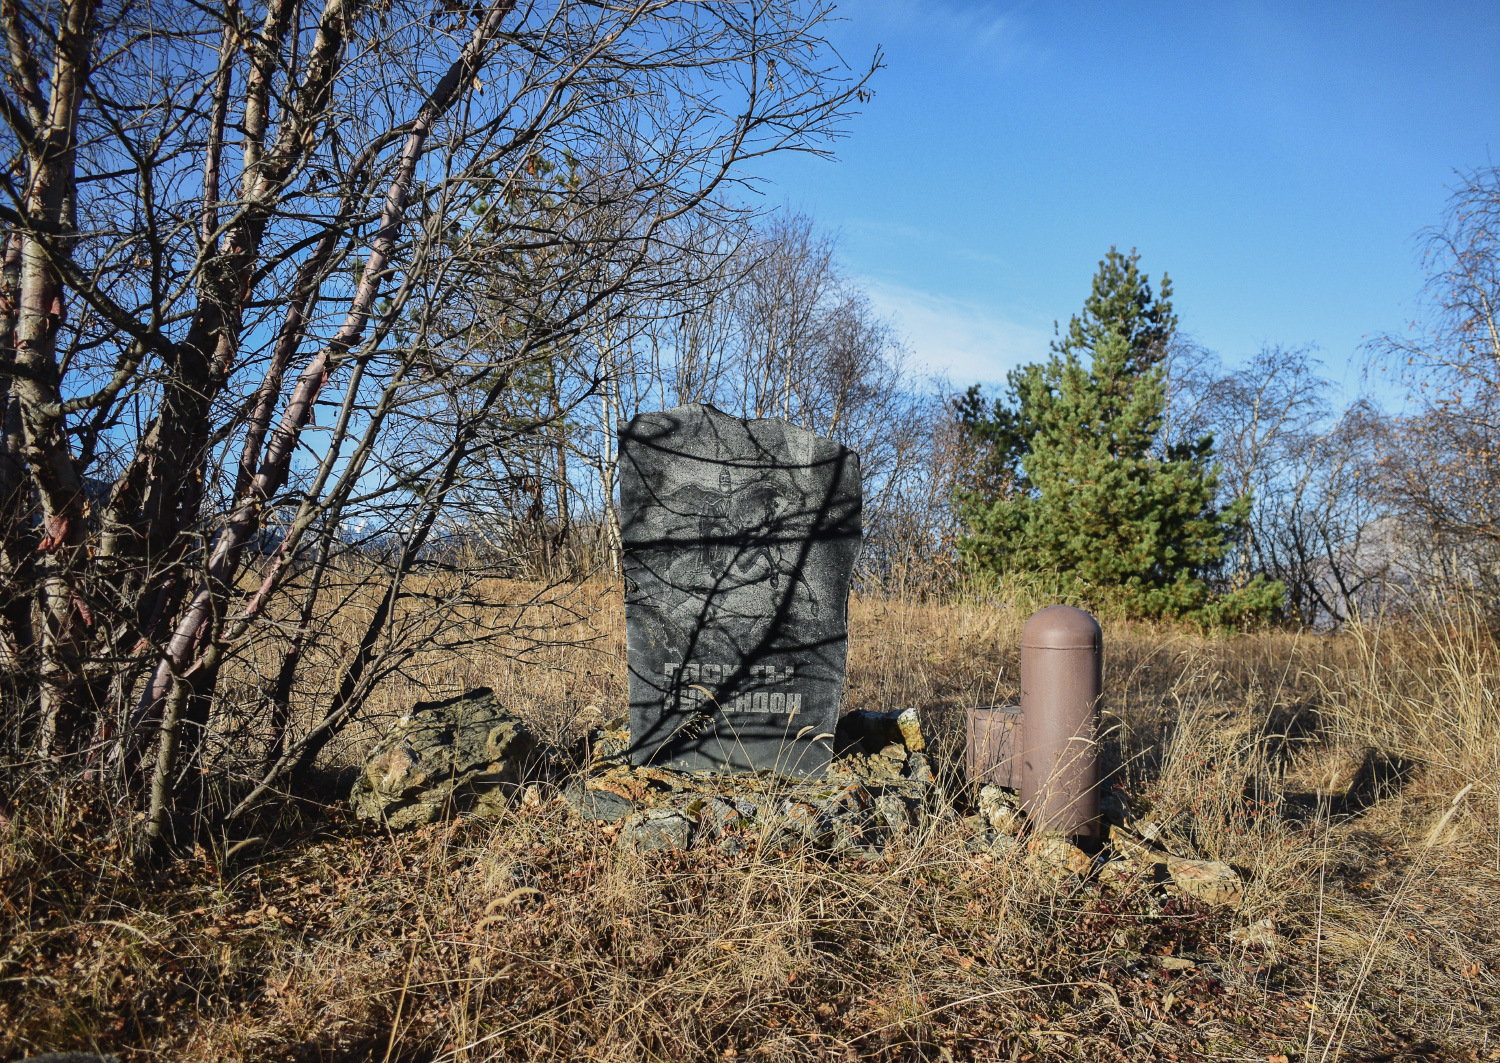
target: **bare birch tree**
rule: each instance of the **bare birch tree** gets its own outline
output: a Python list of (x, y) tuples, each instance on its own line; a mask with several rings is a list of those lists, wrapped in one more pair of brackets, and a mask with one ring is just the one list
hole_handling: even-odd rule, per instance
[(1243, 585), (1259, 573), (1285, 584), (1284, 620), (1317, 626), (1341, 623), (1360, 612), (1373, 598), (1390, 564), (1378, 544), (1381, 520), (1388, 512), (1373, 481), (1382, 418), (1363, 402), (1338, 413), (1329, 399), (1331, 387), (1309, 349), (1268, 345), (1238, 369), (1226, 370), (1211, 352), (1184, 345), (1171, 360), (1169, 427), (1176, 440), (1211, 434), (1221, 469), (1219, 485), (1224, 498), (1250, 497), (1251, 510), (1244, 532), (1220, 577), (1230, 585)]
[(1385, 464), (1388, 491), (1397, 505), (1451, 543), (1500, 543), (1500, 167), (1491, 166), (1461, 175), (1442, 222), (1426, 233), (1424, 256), (1429, 278), (1424, 322), (1405, 336), (1384, 336), (1374, 348), (1381, 367), (1404, 379), (1418, 405), (1417, 411), (1395, 422)]
[[(891, 326), (876, 314), (867, 297), (837, 266), (835, 241), (805, 215), (780, 211), (737, 225), (682, 233), (676, 245), (701, 281), (672, 299), (651, 299), (606, 316), (607, 328), (595, 329), (581, 373), (598, 372), (598, 388), (613, 418), (626, 418), (656, 404), (710, 403), (739, 417), (780, 417), (858, 450), (865, 479), (868, 558), (876, 557), (890, 501), (912, 497), (910, 480), (925, 464), (940, 416), (907, 366), (905, 348)], [(612, 420), (600, 416), (578, 439), (581, 455), (605, 455), (590, 462), (598, 469), (598, 498), (609, 499), (613, 485)]]
[[(361, 511), (392, 521), (390, 583), (313, 728), (287, 742), (234, 810), (243, 810), (315, 755), (368, 691), (406, 574), (427, 545), (477, 449), (502, 447), (527, 429), (490, 430), (520, 376), (574, 341), (593, 312), (625, 294), (672, 287), (672, 247), (661, 235), (683, 219), (732, 210), (732, 187), (757, 155), (776, 150), (824, 151), (864, 75), (832, 58), (820, 35), (827, 8), (794, 0), (601, 4), (496, 0), (474, 7), (433, 0), (272, 0), (210, 4), (8, 0), (2, 11), (10, 72), (0, 96), (7, 170), (0, 178), (0, 369), (4, 382), (0, 612), (21, 741), (53, 758), (104, 766), (147, 807), (146, 837), (161, 838), (179, 801), (177, 782), (202, 745), (224, 663), (287, 597), (293, 559), (331, 541)], [(246, 568), (272, 522), (279, 545), (267, 563)], [(420, 423), (440, 447), (407, 446)]]

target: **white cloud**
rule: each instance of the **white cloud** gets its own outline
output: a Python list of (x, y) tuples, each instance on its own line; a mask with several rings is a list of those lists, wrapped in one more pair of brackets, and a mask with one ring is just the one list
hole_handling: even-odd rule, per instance
[(971, 0), (876, 0), (845, 0), (840, 5), (840, 14), (880, 28), (905, 34), (921, 34), (933, 40), (942, 41), (962, 53), (972, 56), (983, 55), (992, 66), (1008, 67), (1031, 57), (1036, 48), (1026, 39), (1022, 23), (1011, 6)]
[(1013, 320), (988, 307), (942, 295), (861, 277), (860, 282), (878, 313), (889, 319), (909, 344), (917, 370), (947, 376), (955, 387), (965, 387), (974, 382), (1001, 383), (1010, 369), (1046, 357), (1051, 332)]

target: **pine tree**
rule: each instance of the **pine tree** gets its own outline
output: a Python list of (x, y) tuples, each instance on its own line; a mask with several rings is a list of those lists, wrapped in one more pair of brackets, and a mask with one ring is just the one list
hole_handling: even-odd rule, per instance
[(1056, 573), (1066, 592), (1091, 600), (1112, 599), (1134, 616), (1190, 617), (1217, 624), (1265, 614), (1279, 602), (1282, 588), (1259, 579), (1228, 594), (1212, 595), (1208, 578), (1228, 553), (1248, 516), (1250, 499), (1241, 497), (1222, 509), (1216, 506), (1217, 476), (1211, 435), (1168, 447), (1161, 442), (1167, 398), (1166, 355), (1177, 325), (1167, 276), (1155, 295), (1133, 249), (1127, 256), (1113, 247), (1099, 266), (1081, 315), (1075, 315), (1046, 363), (1022, 367), (1009, 376), (1009, 397), (986, 412), (975, 388), (954, 405), (981, 457), (981, 474), (959, 500), (968, 528), (963, 550), (978, 567), (1000, 573)]

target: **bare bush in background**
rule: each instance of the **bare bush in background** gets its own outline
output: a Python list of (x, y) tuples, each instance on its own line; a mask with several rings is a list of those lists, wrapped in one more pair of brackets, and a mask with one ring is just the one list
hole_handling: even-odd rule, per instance
[(1339, 413), (1328, 398), (1332, 387), (1309, 349), (1268, 346), (1239, 368), (1226, 370), (1212, 353), (1186, 345), (1173, 357), (1171, 429), (1177, 439), (1212, 433), (1221, 470), (1220, 487), (1225, 498), (1251, 497), (1250, 519), (1221, 577), (1228, 583), (1243, 583), (1259, 572), (1286, 585), (1284, 619), (1322, 628), (1379, 608), (1392, 562), (1387, 506), (1374, 483), (1384, 419), (1368, 404), (1358, 403)]
[(1500, 167), (1489, 166), (1461, 175), (1442, 222), (1425, 233), (1424, 261), (1428, 272), (1424, 321), (1405, 336), (1384, 336), (1374, 345), (1379, 367), (1402, 380), (1416, 404), (1416, 411), (1391, 420), (1386, 430), (1380, 466), (1383, 493), (1404, 517), (1403, 536), (1416, 544), (1411, 557), (1415, 580), (1434, 584), (1440, 593), (1458, 589), (1477, 590), (1493, 616), (1500, 597), (1500, 388)]
[[(612, 501), (616, 476), (615, 423), (643, 409), (701, 402), (745, 418), (778, 417), (845, 444), (860, 453), (865, 492), (865, 543), (861, 572), (867, 581), (885, 582), (897, 571), (950, 565), (951, 485), (951, 456), (944, 435), (947, 417), (934, 386), (913, 373), (904, 344), (837, 264), (835, 240), (804, 215), (783, 211), (710, 234), (685, 232), (679, 246), (692, 249), (690, 268), (700, 281), (670, 298), (618, 303), (596, 319), (582, 367), (608, 367), (593, 394), (596, 410), (558, 426), (568, 446), (556, 445), (547, 477), (560, 490), (571, 490), (583, 518), (602, 526), (601, 543), (619, 543)], [(554, 492), (554, 524), (571, 520), (561, 497)], [(577, 393), (589, 389), (586, 374), (568, 386)], [(588, 476), (568, 473), (569, 453)]]

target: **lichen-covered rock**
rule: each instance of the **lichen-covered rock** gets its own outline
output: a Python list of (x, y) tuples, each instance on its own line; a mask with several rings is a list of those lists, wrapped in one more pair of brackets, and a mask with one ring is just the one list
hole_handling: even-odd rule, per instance
[(924, 792), (935, 785), (935, 776), (930, 762), (925, 754), (918, 752), (911, 752), (906, 760), (905, 773), (907, 778), (922, 788)]
[(919, 716), (915, 708), (908, 708), (898, 714), (896, 720), (897, 727), (907, 750), (920, 753), (926, 750), (925, 740), (921, 730)]
[(503, 710), (490, 690), (481, 689), (454, 698), (415, 705), (410, 714), (401, 718), (372, 750), (351, 792), (350, 802), (358, 819), (382, 822), (395, 831), (417, 827), (457, 813), (495, 814), (510, 794), (535, 772), (540, 763), (538, 744), (519, 718)]
[(582, 819), (594, 822), (615, 823), (637, 811), (637, 807), (633, 801), (608, 789), (587, 787), (583, 779), (576, 779), (564, 791), (564, 800), (567, 806)]
[(1019, 795), (992, 784), (988, 784), (981, 788), (979, 796), (979, 813), (991, 830), (1010, 835), (1019, 835), (1025, 826), (1025, 818), (1020, 806)]
[(1238, 873), (1228, 865), (1220, 862), (1192, 860), (1167, 855), (1165, 863), (1173, 882), (1182, 893), (1198, 898), (1208, 904), (1239, 908), (1244, 901), (1244, 884)]
[(871, 856), (885, 839), (916, 824), (936, 783), (928, 755), (907, 744), (921, 741), (915, 712), (901, 713), (856, 713), (857, 720), (842, 732), (848, 740), (823, 779), (791, 779), (768, 772), (743, 773), (687, 772), (628, 763), (629, 735), (614, 724), (592, 736), (590, 761), (583, 774), (564, 790), (565, 803), (578, 817), (592, 821), (623, 822), (622, 843), (638, 848), (659, 847), (649, 814), (659, 810), (672, 831), (681, 832), (667, 812), (680, 816), (691, 827), (682, 844), (712, 842), (737, 852), (757, 843), (767, 851), (809, 848), (832, 855), (852, 854)]
[(819, 809), (825, 814), (848, 819), (868, 819), (874, 808), (873, 797), (865, 787), (858, 783), (852, 783), (845, 786), (824, 800)]
[(1089, 856), (1066, 838), (1058, 834), (1047, 832), (1034, 835), (1028, 845), (1028, 861), (1040, 870), (1050, 874), (1069, 874), (1082, 877), (1088, 874), (1092, 868), (1092, 862)]
[(628, 753), (629, 745), (628, 721), (615, 720), (611, 722), (603, 728), (592, 732), (589, 743), (589, 748), (592, 758), (597, 761), (623, 760)]
[(688, 850), (692, 836), (692, 823), (685, 815), (672, 808), (654, 808), (626, 817), (619, 839), (620, 846), (642, 852), (671, 849)]
[(899, 834), (911, 828), (918, 822), (917, 802), (910, 802), (895, 793), (883, 793), (875, 798), (875, 805), (883, 821), (887, 831), (892, 834)]
[(1144, 881), (1151, 881), (1155, 864), (1134, 856), (1123, 856), (1107, 860), (1098, 867), (1097, 876), (1100, 882), (1118, 889), (1126, 888)]
[(1229, 938), (1232, 943), (1244, 948), (1256, 948), (1273, 953), (1285, 943), (1276, 930), (1274, 922), (1271, 918), (1264, 918), (1246, 926), (1232, 929), (1229, 934)]
[(703, 802), (703, 807), (698, 812), (700, 831), (706, 838), (719, 838), (745, 827), (748, 818), (737, 805), (722, 797), (712, 796)]
[(898, 759), (884, 753), (869, 755), (854, 752), (831, 761), (827, 777), (829, 781), (856, 780), (866, 780), (887, 785), (899, 785), (906, 780), (905, 770), (906, 760), (905, 750), (902, 748), (902, 757)]
[(824, 800), (818, 809), (823, 827), (821, 833), (828, 848), (837, 853), (856, 851), (873, 851), (884, 834), (884, 819), (876, 805), (876, 799), (863, 784), (851, 783)]
[(1208, 904), (1239, 908), (1244, 902), (1244, 882), (1239, 873), (1223, 862), (1182, 858), (1149, 845), (1137, 836), (1117, 827), (1111, 827), (1109, 834), (1110, 848), (1135, 865), (1146, 866), (1157, 865), (1165, 867), (1172, 886), (1182, 894), (1194, 897)]
[(780, 818), (788, 832), (807, 841), (815, 846), (826, 845), (829, 840), (826, 820), (820, 816), (820, 811), (817, 805), (806, 800), (796, 799), (789, 799), (784, 802), (779, 810)]

